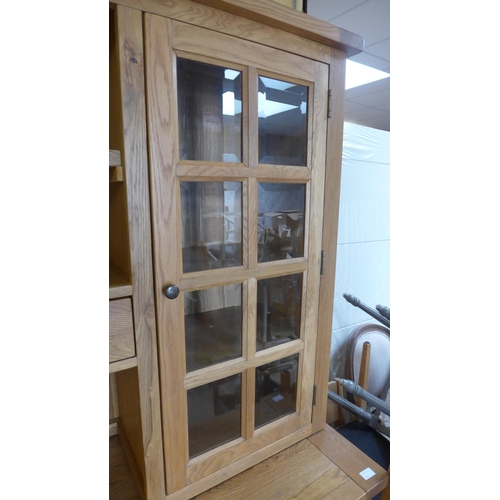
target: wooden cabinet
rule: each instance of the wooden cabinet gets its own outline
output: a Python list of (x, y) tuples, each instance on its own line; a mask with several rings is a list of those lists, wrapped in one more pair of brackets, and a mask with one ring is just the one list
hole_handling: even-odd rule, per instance
[(345, 55), (360, 51), (362, 39), (271, 1), (120, 0), (110, 10), (110, 394), (113, 421), (131, 456), (140, 489), (148, 499), (191, 498), (322, 429), (325, 424), (342, 138)]

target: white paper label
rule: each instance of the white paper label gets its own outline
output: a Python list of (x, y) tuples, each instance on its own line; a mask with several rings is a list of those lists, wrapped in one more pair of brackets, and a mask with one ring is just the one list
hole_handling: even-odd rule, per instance
[(285, 398), (281, 395), (278, 395), (272, 398), (274, 400), (272, 401), (278, 402), (282, 400), (283, 399)]
[(375, 475), (375, 473), (372, 469), (368, 468), (367, 468), (359, 473), (365, 480), (367, 480)]

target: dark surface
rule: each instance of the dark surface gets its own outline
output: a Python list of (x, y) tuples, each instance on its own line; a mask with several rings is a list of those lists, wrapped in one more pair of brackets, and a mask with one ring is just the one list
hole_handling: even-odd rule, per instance
[[(362, 451), (384, 469), (388, 470), (390, 463), (390, 441), (385, 438), (379, 433), (367, 425), (361, 422), (351, 422), (342, 426), (335, 428), (335, 430)], [(381, 495), (379, 492), (372, 500), (379, 500)]]

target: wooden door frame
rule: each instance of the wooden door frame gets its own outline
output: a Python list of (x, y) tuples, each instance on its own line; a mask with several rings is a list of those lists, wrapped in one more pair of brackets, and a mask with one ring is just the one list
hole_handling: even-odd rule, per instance
[[(162, 291), (166, 285), (188, 283), (178, 266), (168, 266), (173, 262), (181, 262), (179, 245), (164, 246), (169, 233), (177, 235), (176, 241), (180, 241), (178, 197), (162, 196), (163, 192), (171, 186), (179, 193), (177, 136), (175, 120), (177, 116), (176, 93), (167, 91), (175, 88), (175, 51), (196, 53), (201, 51), (203, 57), (210, 57), (212, 39), (221, 40), (217, 48), (228, 42), (227, 35), (219, 35), (160, 16), (146, 15), (146, 35), (147, 79), (149, 120), (154, 246), (156, 269), (156, 289), (160, 358), (166, 360), (172, 351), (180, 355), (161, 374), (162, 405), (164, 418), (164, 446), (166, 450), (185, 450), (181, 453), (167, 453), (165, 458), (167, 492), (171, 494), (214, 477), (221, 478), (228, 468), (261, 459), (258, 451), (274, 449), (275, 442), (287, 443), (291, 435), (295, 441), (310, 434), (313, 403), (314, 368), (316, 360), (316, 335), (320, 281), (320, 269), (322, 225), (314, 224), (313, 220), (322, 220), (327, 127), (328, 65), (284, 52), (282, 57), (262, 46), (259, 50), (275, 59), (264, 64), (264, 71), (279, 63), (278, 72), (284, 78), (291, 75), (307, 78), (313, 91), (313, 105), (310, 112), (311, 141), (313, 176), (307, 168), (303, 170), (308, 187), (308, 214), (306, 229), (308, 233), (308, 254), (296, 264), (283, 263), (256, 267), (253, 273), (260, 269), (259, 278), (266, 271), (268, 276), (286, 274), (296, 266), (305, 271), (309, 286), (303, 285), (308, 294), (304, 297), (305, 308), (302, 348), (298, 350), (292, 345), (280, 351), (279, 357), (285, 357), (290, 349), (301, 352), (301, 370), (305, 375), (300, 380), (298, 413), (280, 419), (255, 432), (253, 437), (233, 446), (223, 446), (204, 455), (203, 460), (190, 460), (186, 452), (188, 448), (185, 349), (183, 336), (171, 334), (163, 337), (163, 319), (170, 318), (169, 332), (178, 331), (183, 328), (181, 322), (183, 307), (182, 298), (171, 301), (165, 300)], [(238, 364), (238, 373), (245, 374), (247, 369), (265, 363), (266, 355)], [(207, 35), (202, 50), (193, 45), (193, 34)], [(245, 169), (245, 178), (263, 174), (265, 170), (254, 167), (252, 175), (249, 164)], [(254, 59), (247, 64), (257, 64), (264, 56), (255, 56), (254, 51), (246, 50)], [(237, 43), (243, 47), (255, 49), (253, 43), (241, 40)], [(234, 56), (224, 54), (223, 59), (236, 60)], [(275, 177), (280, 168), (276, 167), (270, 177)], [(224, 276), (222, 272), (217, 275), (217, 282)], [(175, 35), (181, 42), (172, 42)], [(176, 402), (175, 411), (171, 405), (172, 401)], [(277, 180), (285, 178), (281, 172)], [(241, 167), (231, 166), (236, 172)], [(236, 272), (228, 270), (228, 276)]]

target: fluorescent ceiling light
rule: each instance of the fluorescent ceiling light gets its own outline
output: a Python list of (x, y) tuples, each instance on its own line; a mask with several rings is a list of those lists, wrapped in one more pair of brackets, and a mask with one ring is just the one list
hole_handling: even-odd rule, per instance
[(358, 63), (348, 59), (346, 62), (346, 76), (345, 89), (348, 89), (390, 77), (389, 73)]
[(224, 93), (223, 92), (222, 97), (223, 115), (233, 116), (236, 114), (241, 113), (241, 109), (242, 109), (240, 100), (236, 100), (233, 92), (228, 91)]
[(258, 92), (258, 118), (266, 118), (271, 116), (275, 114), (281, 113), (292, 109), (299, 108), (296, 106), (284, 103), (266, 100), (266, 93)]
[(224, 77), (227, 79), (233, 80), (238, 76), (240, 75), (240, 71), (233, 70), (229, 69), (225, 69), (225, 72)]
[(287, 89), (295, 86), (295, 84), (283, 81), (276, 80), (269, 78), (261, 76), (260, 75), (260, 80), (264, 83), (267, 88), (270, 88), (280, 90), (287, 90)]

